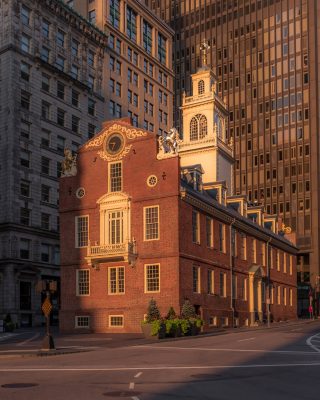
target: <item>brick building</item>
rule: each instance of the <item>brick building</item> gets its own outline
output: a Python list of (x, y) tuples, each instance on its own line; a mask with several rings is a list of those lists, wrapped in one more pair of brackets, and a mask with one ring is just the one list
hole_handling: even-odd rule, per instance
[(284, 232), (280, 231), (276, 218), (265, 215), (262, 207), (250, 205), (244, 196), (232, 195), (230, 186), (233, 160), (232, 148), (226, 137), (225, 107), (215, 91), (216, 77), (205, 64), (193, 77), (193, 96), (184, 99), (188, 110), (183, 109), (185, 131), (183, 142), (178, 138), (175, 130), (158, 139), (147, 131), (135, 128), (125, 119), (106, 122), (101, 132), (79, 149), (76, 167), (65, 166), (65, 175), (60, 182), (61, 250), (61, 272), (62, 294), (60, 319), (62, 332), (81, 331), (86, 328), (96, 332), (138, 332), (150, 299), (155, 298), (162, 314), (166, 314), (171, 305), (178, 313), (185, 299), (189, 298), (205, 321), (204, 329), (224, 325), (253, 325), (266, 318), (268, 302), (273, 320), (292, 319), (296, 317), (296, 247), (284, 237)]

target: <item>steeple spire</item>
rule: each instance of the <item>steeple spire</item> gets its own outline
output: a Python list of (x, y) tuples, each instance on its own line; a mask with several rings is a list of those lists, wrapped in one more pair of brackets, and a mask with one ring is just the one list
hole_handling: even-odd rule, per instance
[(203, 42), (200, 46), (200, 50), (202, 54), (201, 58), (202, 60), (202, 67), (207, 67), (207, 61), (208, 57), (207, 57), (210, 47), (205, 38)]

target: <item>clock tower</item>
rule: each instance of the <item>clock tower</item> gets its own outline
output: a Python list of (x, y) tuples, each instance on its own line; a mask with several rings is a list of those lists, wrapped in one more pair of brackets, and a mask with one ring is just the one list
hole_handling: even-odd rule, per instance
[(209, 46), (205, 41), (200, 47), (202, 54), (202, 67), (198, 69), (196, 73), (191, 75), (192, 81), (192, 95), (189, 96), (183, 95), (181, 108), (182, 112), (183, 130), (183, 136), (182, 141), (179, 145), (179, 153), (182, 167), (186, 167), (201, 164), (203, 171), (202, 180), (204, 184), (225, 181), (228, 195), (232, 194), (232, 170), (234, 161), (231, 141), (226, 137), (228, 112), (224, 101), (218, 96), (216, 88), (216, 78), (212, 70), (207, 64), (207, 53)]

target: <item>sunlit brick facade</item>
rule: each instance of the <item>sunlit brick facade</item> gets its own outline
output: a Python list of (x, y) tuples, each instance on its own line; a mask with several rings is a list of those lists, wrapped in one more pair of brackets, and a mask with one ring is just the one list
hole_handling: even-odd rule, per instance
[(318, 143), (319, 129), (319, 78), (318, 73), (320, 4), (318, 0), (183, 0), (179, 1), (163, 0), (145, 0), (146, 4), (175, 29), (174, 49), (175, 83), (175, 122), (178, 127), (180, 123), (180, 108), (183, 91), (190, 92), (191, 84), (190, 74), (199, 66), (199, 45), (205, 37), (211, 47), (209, 60), (218, 78), (218, 91), (227, 102), (229, 111), (229, 136), (234, 138), (234, 148), (236, 163), (234, 178), (236, 193), (248, 193), (249, 200), (264, 205), (268, 213), (277, 215), (297, 233), (297, 243), (300, 249), (298, 260), (298, 279), (301, 290), (300, 311), (307, 311), (309, 300), (308, 295), (310, 282), (314, 288), (319, 289), (320, 262), (319, 251), (319, 147)]

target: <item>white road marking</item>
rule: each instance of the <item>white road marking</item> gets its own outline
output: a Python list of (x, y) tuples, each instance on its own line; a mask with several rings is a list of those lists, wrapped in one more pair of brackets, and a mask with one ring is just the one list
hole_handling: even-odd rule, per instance
[(139, 378), (142, 374), (142, 372), (137, 373), (134, 377), (135, 378)]
[(130, 399), (134, 400), (139, 400), (139, 398), (135, 396)]
[(129, 387), (130, 390), (133, 390), (135, 385), (135, 383), (134, 382), (130, 382)]
[(310, 337), (306, 340), (306, 344), (309, 346), (318, 353), (320, 353), (320, 349), (312, 344), (312, 341), (320, 339), (319, 333)]
[(238, 342), (248, 341), (253, 340), (256, 338), (254, 337), (252, 338), (250, 338), (238, 340)]
[(28, 339), (24, 341), (17, 344), (17, 346), (22, 346), (34, 340), (40, 336), (40, 333), (39, 332), (35, 334), (35, 335)]
[(12, 338), (19, 335), (21, 335), (24, 333), (9, 333), (11, 334), (7, 334), (0, 337), (0, 341), (3, 341), (9, 338)]
[(229, 369), (238, 369), (261, 368), (273, 368), (304, 367), (312, 366), (313, 367), (320, 367), (319, 361), (314, 363), (295, 363), (291, 364), (287, 363), (283, 364), (258, 364), (236, 365), (219, 365), (197, 366), (174, 366), (170, 365), (166, 366), (142, 367), (141, 366), (135, 367), (127, 367), (83, 368), (13, 368), (9, 369), (1, 368), (0, 372), (14, 373), (21, 372), (25, 373), (28, 372), (87, 372), (121, 372), (137, 370), (151, 371), (170, 370), (196, 370)]
[(236, 349), (230, 348), (232, 349), (220, 348), (205, 348), (187, 347), (189, 348), (181, 347), (156, 346), (146, 345), (142, 345), (144, 346), (134, 346), (132, 347), (137, 347), (140, 349), (150, 349), (150, 348), (154, 349), (163, 350), (163, 349), (171, 351), (174, 350), (183, 350), (188, 351), (192, 350), (199, 351), (204, 351), (209, 352), (207, 351), (220, 352), (218, 351), (225, 352), (237, 352), (268, 353), (290, 354), (297, 355), (297, 354), (302, 355), (315, 355), (315, 353), (310, 351), (297, 351), (275, 350), (252, 349)]

